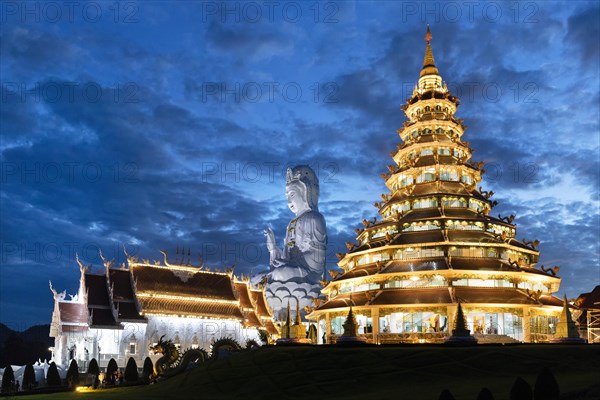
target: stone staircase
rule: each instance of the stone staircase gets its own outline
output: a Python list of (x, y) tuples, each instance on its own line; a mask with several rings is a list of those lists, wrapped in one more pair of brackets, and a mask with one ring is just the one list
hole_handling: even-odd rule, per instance
[(521, 342), (507, 335), (499, 334), (475, 334), (473, 335), (477, 340), (479, 344), (486, 344), (490, 343), (501, 344), (508, 344), (521, 343)]

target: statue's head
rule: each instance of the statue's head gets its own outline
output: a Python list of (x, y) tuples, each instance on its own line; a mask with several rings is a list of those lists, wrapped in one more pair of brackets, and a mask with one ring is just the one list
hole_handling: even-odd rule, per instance
[(286, 176), (286, 194), (288, 197), (288, 205), (293, 212), (297, 214), (305, 210), (318, 210), (319, 184), (318, 179), (314, 171), (309, 166), (303, 165), (288, 168)]

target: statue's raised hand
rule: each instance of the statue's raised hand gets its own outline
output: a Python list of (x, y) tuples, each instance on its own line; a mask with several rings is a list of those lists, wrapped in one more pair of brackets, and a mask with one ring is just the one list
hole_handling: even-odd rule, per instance
[(268, 251), (273, 251), (276, 249), (276, 245), (274, 233), (271, 228), (265, 228), (264, 233), (267, 238), (266, 242)]

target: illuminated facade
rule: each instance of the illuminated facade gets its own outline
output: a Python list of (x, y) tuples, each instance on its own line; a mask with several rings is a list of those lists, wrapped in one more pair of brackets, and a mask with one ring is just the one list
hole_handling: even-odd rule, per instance
[(75, 359), (83, 369), (93, 357), (104, 368), (113, 357), (122, 368), (131, 356), (140, 367), (148, 355), (155, 361), (162, 355), (149, 352), (149, 346), (157, 343), (163, 335), (183, 350), (190, 348), (203, 348), (209, 352), (212, 341), (225, 337), (232, 338), (245, 345), (247, 340), (259, 340), (259, 330), (264, 330), (271, 337), (278, 337), (278, 329), (275, 324), (263, 290), (253, 288), (247, 279), (235, 279), (232, 271), (226, 272), (211, 271), (204, 267), (195, 267), (183, 261), (173, 264), (169, 263), (165, 254), (165, 263), (144, 261), (140, 262), (134, 257), (128, 257), (127, 267), (113, 268), (112, 262), (104, 261), (105, 272), (101, 274), (88, 273), (85, 267), (79, 262), (81, 276), (78, 294), (67, 300), (65, 292), (58, 293), (51, 287), (55, 301), (50, 334), (55, 340), (53, 359), (58, 365), (66, 368), (71, 359)]
[(483, 172), (481, 163), (472, 163), (469, 143), (462, 140), (465, 127), (455, 115), (460, 100), (449, 92), (436, 67), (430, 43), (432, 34), (427, 28), (424, 63), (418, 82), (406, 104), (402, 108), (408, 119), (398, 132), (402, 142), (392, 154), (395, 165), (388, 167), (389, 172), (381, 175), (391, 193), (381, 195), (382, 201), (375, 204), (382, 219), (363, 220), (364, 228), (356, 230), (356, 243), (346, 243), (350, 252), (338, 255), (342, 273), (331, 272), (333, 280), (324, 283), (325, 302), (317, 300), (307, 319), (318, 321), (319, 335), (325, 333), (332, 342), (340, 333), (351, 304), (359, 324), (359, 332), (375, 343), (416, 342), (442, 342), (452, 329), (458, 303), (462, 304), (469, 328), (481, 342), (545, 341), (552, 337), (563, 302), (551, 294), (559, 289), (560, 279), (556, 275), (557, 269), (535, 268), (540, 253), (535, 249), (539, 242), (518, 241), (513, 217), (490, 216), (495, 203), (491, 198), (494, 192), (485, 192), (479, 185)]

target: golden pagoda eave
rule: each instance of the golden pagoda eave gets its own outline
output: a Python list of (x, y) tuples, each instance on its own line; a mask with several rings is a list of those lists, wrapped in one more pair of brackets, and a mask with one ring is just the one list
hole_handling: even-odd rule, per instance
[(344, 258), (337, 263), (343, 270), (345, 265), (349, 262), (351, 258), (372, 253), (380, 252), (383, 250), (395, 250), (407, 248), (422, 247), (447, 246), (472, 246), (476, 245), (478, 247), (501, 247), (507, 249), (515, 250), (527, 254), (539, 256), (539, 251), (531, 249), (522, 248), (508, 244), (504, 242), (492, 243), (458, 242), (445, 241), (441, 242), (422, 243), (418, 246), (414, 244), (388, 245), (381, 247), (372, 248), (345, 254)]
[[(556, 306), (542, 306), (527, 304), (499, 303), (462, 303), (463, 309), (496, 309), (500, 308), (509, 309), (523, 309), (538, 310), (547, 315), (557, 315), (562, 311), (562, 307)], [(351, 307), (358, 314), (362, 311), (370, 311), (373, 309), (390, 309), (399, 308), (412, 310), (414, 309), (447, 307), (457, 305), (458, 303), (426, 303), (421, 304), (397, 305), (353, 306)], [(316, 321), (321, 315), (328, 314), (343, 314), (347, 313), (348, 306), (322, 310), (314, 309), (311, 313), (306, 315), (306, 319)]]

